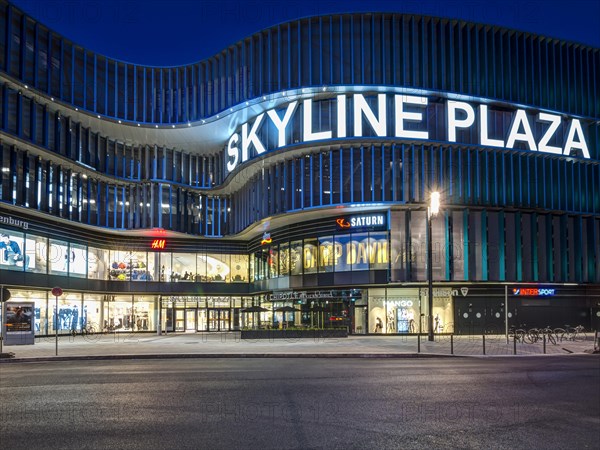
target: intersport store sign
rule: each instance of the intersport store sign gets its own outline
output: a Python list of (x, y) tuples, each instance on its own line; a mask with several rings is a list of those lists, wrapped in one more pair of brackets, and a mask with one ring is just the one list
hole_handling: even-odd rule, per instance
[(339, 93), (335, 96), (323, 99), (315, 96), (289, 102), (260, 114), (240, 126), (230, 137), (226, 145), (226, 167), (228, 173), (234, 171), (238, 165), (258, 156), (287, 146), (326, 140), (371, 137), (426, 140), (461, 144), (473, 144), (490, 147), (536, 151), (565, 156), (580, 156), (589, 160), (590, 156), (582, 123), (579, 119), (547, 112), (542, 112), (511, 106), (490, 106), (491, 102), (483, 100), (479, 103), (460, 101), (442, 97), (421, 96), (392, 93), (363, 94), (359, 93)]

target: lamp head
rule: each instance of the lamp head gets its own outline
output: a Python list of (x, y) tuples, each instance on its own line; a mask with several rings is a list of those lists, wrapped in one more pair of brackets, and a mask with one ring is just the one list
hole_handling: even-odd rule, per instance
[(440, 193), (436, 191), (435, 191), (431, 193), (430, 204), (430, 211), (432, 215), (434, 215), (438, 214), (440, 207)]

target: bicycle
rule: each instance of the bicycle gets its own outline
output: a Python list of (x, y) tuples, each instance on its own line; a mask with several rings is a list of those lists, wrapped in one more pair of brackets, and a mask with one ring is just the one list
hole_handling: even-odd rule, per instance
[(560, 340), (570, 340), (576, 342), (581, 342), (587, 340), (587, 335), (583, 326), (579, 325), (575, 327), (570, 327), (570, 325), (565, 325), (565, 329), (558, 328), (554, 331), (561, 336)]
[(555, 334), (553, 329), (550, 328), (550, 326), (548, 326), (540, 330), (542, 336), (542, 340), (545, 336), (547, 342), (549, 342), (553, 344), (553, 345), (557, 345), (557, 338)]
[(511, 326), (509, 330), (509, 337), (513, 338), (516, 341), (520, 343), (525, 343), (525, 336), (527, 335), (527, 331), (525, 329), (521, 328), (515, 328), (515, 326)]
[(532, 328), (528, 330), (527, 331), (524, 338), (527, 342), (528, 343), (533, 344), (540, 340), (540, 336), (541, 332), (538, 328)]
[(87, 324), (87, 325), (81, 328), (80, 330), (74, 329), (71, 330), (71, 334), (74, 338), (77, 334), (84, 336), (95, 333), (95, 330), (92, 324)]

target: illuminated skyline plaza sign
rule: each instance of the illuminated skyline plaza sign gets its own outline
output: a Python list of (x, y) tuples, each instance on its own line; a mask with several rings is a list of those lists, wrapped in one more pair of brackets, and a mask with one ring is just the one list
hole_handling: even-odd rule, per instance
[[(308, 98), (288, 103), (285, 107), (271, 109), (244, 123), (227, 141), (226, 170), (231, 173), (240, 164), (265, 153), (290, 145), (287, 138), (291, 125), (300, 122), (302, 127), (301, 141), (293, 144), (334, 139), (363, 137), (364, 125), (370, 127), (376, 137), (445, 141), (449, 143), (458, 143), (458, 132), (476, 127), (477, 142), (459, 142), (507, 149), (524, 148), (531, 151), (538, 151), (557, 155), (570, 156), (578, 150), (585, 159), (590, 159), (588, 147), (580, 120), (546, 112), (533, 112), (520, 108), (513, 110), (511, 123), (501, 134), (492, 137), (489, 128), (493, 111), (487, 104), (475, 104), (443, 98), (445, 117), (444, 135), (431, 137), (432, 130), (427, 129), (426, 114), (430, 97), (409, 95), (382, 93), (365, 96), (359, 93), (337, 95), (334, 100), (335, 110), (331, 117), (332, 127), (328, 130), (315, 131), (313, 127), (314, 117), (320, 117), (322, 105), (329, 107), (329, 100)], [(269, 120), (276, 130), (277, 137), (275, 146), (267, 147), (261, 135), (261, 129)], [(562, 125), (567, 133), (556, 133)], [(559, 144), (561, 134), (565, 136)]]

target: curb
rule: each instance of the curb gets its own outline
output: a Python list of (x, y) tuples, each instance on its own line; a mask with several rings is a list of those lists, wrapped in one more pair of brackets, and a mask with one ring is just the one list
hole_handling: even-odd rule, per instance
[(0, 360), (0, 364), (45, 362), (60, 361), (83, 361), (134, 360), (171, 359), (225, 359), (242, 358), (249, 359), (298, 358), (313, 359), (324, 358), (339, 359), (343, 358), (350, 359), (392, 359), (415, 358), (455, 358), (463, 356), (444, 354), (400, 353), (332, 353), (328, 354), (324, 353), (319, 354), (311, 353), (283, 353), (279, 354), (271, 353), (263, 353), (249, 354), (245, 353), (235, 354), (216, 354), (153, 354), (131, 355), (109, 355), (87, 356), (63, 356), (47, 357), (13, 358)]

